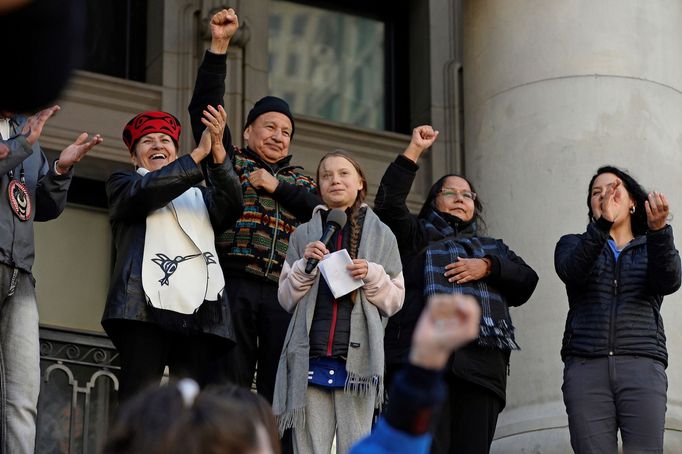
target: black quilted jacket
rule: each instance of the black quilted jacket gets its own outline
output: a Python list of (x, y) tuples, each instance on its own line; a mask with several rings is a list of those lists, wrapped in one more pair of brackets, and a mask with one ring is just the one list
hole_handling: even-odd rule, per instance
[(622, 250), (617, 261), (607, 242), (611, 223), (602, 219), (589, 225), (586, 232), (580, 235), (565, 235), (558, 242), (555, 251), (555, 270), (566, 286), (569, 306), (561, 352), (563, 360), (568, 356), (599, 357), (610, 355), (640, 355), (655, 358), (667, 366), (666, 339), (660, 310), (664, 295), (672, 294), (680, 287), (681, 271), (680, 258), (674, 244), (671, 226), (636, 237)]

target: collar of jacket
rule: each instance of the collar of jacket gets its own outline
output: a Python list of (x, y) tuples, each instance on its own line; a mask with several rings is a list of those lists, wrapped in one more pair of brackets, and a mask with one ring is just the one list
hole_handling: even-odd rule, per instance
[(14, 131), (14, 134), (11, 134), (11, 137), (19, 133), (24, 124), (28, 118), (23, 115), (18, 114), (14, 114), (8, 118), (10, 126), (10, 132)]
[(290, 162), (292, 158), (291, 153), (281, 159), (275, 163), (268, 163), (263, 160), (257, 153), (247, 147), (243, 149), (244, 154), (249, 158), (257, 162), (260, 166), (271, 169), (274, 172), (278, 171), (286, 167), (290, 167)]
[[(621, 253), (630, 248), (646, 243), (646, 233), (645, 235), (641, 235), (637, 236), (634, 238), (621, 249)], [(609, 234), (608, 238), (615, 241)]]
[(477, 225), (474, 219), (467, 222), (463, 221), (458, 217), (448, 213), (442, 212), (436, 209), (432, 209), (431, 213), (439, 217), (452, 228), (455, 232), (457, 236), (477, 236)]

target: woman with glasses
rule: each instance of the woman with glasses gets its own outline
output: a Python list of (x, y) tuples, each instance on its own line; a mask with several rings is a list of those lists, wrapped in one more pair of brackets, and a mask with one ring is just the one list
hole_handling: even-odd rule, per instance
[(624, 452), (662, 452), (666, 406), (667, 377), (665, 371), (668, 360), (665, 334), (660, 310), (663, 298), (679, 289), (681, 277), (680, 257), (674, 243), (672, 228), (668, 223), (669, 207), (666, 197), (657, 191), (647, 194), (634, 178), (616, 167), (606, 166), (598, 169), (589, 184), (587, 197), (588, 223), (585, 233), (564, 235), (555, 248), (555, 269), (566, 287), (569, 306), (561, 353), (564, 364), (563, 396), (568, 418), (572, 449), (577, 453), (600, 452), (618, 452), (616, 431), (620, 430)]
[(482, 308), (480, 337), (452, 356), (445, 371), (449, 395), (435, 425), (434, 440), (431, 453), (487, 453), (493, 438), (498, 415), (505, 405), (508, 367), (511, 350), (518, 349), (508, 307), (521, 305), (529, 299), (537, 283), (537, 274), (499, 239), (480, 235), (482, 205), (471, 183), (464, 177), (452, 174), (443, 176), (431, 188), (418, 216), (410, 213), (406, 201), (418, 169), (417, 163), (422, 154), (433, 144), (439, 134), (430, 126), (420, 126), (414, 129), (409, 146), (388, 168), (382, 179), (375, 201), (375, 211), (381, 220), (390, 227), (398, 240), (407, 292), (403, 309), (389, 320), (385, 338), (385, 348), (388, 378), (407, 361), (412, 333), (427, 298), (434, 293), (463, 293), (476, 297)]

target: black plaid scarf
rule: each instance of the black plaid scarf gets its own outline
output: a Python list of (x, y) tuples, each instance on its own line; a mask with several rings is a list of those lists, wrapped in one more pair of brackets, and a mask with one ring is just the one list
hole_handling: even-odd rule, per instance
[(482, 312), (480, 334), (478, 340), (478, 345), (507, 350), (515, 350), (520, 349), (514, 338), (514, 330), (505, 297), (492, 288), (483, 280), (462, 284), (450, 283), (444, 275), (446, 265), (453, 263), (459, 258), (482, 258), (487, 255), (499, 255), (495, 241), (485, 241), (487, 238), (475, 236), (476, 227), (474, 222), (467, 224), (459, 235), (451, 225), (440, 215), (432, 209), (424, 219), (430, 242), (426, 250), (424, 275), (425, 281), (424, 292), (425, 298), (437, 293), (456, 294), (464, 294), (474, 296), (480, 304)]

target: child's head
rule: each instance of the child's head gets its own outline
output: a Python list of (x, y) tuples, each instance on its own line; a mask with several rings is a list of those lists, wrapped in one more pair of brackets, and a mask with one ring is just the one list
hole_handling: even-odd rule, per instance
[[(104, 454), (132, 453), (169, 454), (199, 454), (209, 452), (217, 454), (273, 454), (274, 450), (266, 429), (258, 416), (259, 409), (254, 408), (254, 403), (222, 393), (217, 389), (189, 395), (184, 387), (171, 384), (167, 386), (150, 388), (122, 406), (115, 422), (111, 429), (103, 450)], [(178, 382), (181, 386), (186, 380)]]
[(336, 150), (325, 155), (319, 163), (317, 171), (317, 178), (320, 194), (323, 201), (329, 208), (339, 208), (344, 210), (361, 204), (364, 200), (367, 190), (367, 182), (364, 173), (357, 161), (344, 151)]
[(250, 414), (249, 418), (259, 421), (264, 431), (264, 434), (268, 440), (268, 445), (272, 447), (273, 454), (280, 454), (281, 450), (277, 424), (270, 405), (266, 399), (246, 388), (230, 384), (226, 385), (213, 387), (208, 389), (204, 394), (214, 394), (218, 396), (237, 401), (242, 402)]

